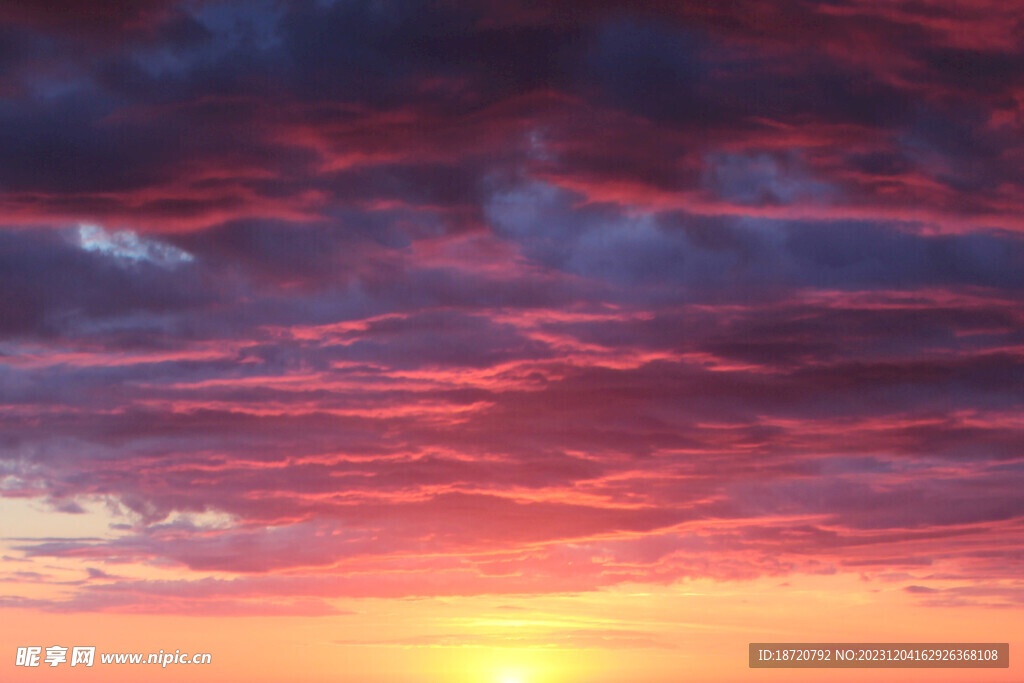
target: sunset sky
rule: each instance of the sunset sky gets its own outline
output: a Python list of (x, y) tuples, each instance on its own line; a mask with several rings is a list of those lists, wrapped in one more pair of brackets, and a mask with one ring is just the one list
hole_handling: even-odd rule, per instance
[[(377, 683), (675, 683), (679, 681), (1019, 681), (1024, 613), (1024, 3), (1020, 0), (433, 0), (96, 0), (1, 0), (0, 34), (0, 681)], [(1010, 670), (749, 670), (747, 643), (758, 642), (1011, 642)], [(211, 652), (208, 667), (15, 667), (17, 647), (58, 645), (116, 652)]]

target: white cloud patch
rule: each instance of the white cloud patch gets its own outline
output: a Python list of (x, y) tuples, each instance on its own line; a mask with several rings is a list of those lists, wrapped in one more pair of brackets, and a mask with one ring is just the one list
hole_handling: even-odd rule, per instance
[(79, 246), (86, 251), (97, 252), (122, 261), (135, 262), (147, 262), (164, 267), (172, 268), (181, 264), (194, 261), (193, 255), (179, 248), (151, 239), (140, 238), (134, 231), (108, 232), (100, 226), (92, 224), (79, 224), (78, 235)]

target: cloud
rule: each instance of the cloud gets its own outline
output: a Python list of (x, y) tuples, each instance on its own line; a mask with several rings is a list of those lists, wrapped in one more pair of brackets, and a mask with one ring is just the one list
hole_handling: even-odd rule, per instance
[[(26, 592), (6, 597), (8, 605), (50, 610), (260, 613), (331, 614), (338, 598), (588, 591), (626, 583), (851, 572), (937, 592), (896, 591), (928, 604), (1010, 604), (1022, 541), (1019, 460), (1024, 269), (1020, 57), (1012, 9), (998, 3), (875, 2), (587, 3), (147, 2), (89, 12), (54, 0), (0, 8), (0, 427), (3, 495), (45, 500), (54, 515), (77, 513), (102, 500), (122, 516), (110, 538), (18, 540), (20, 559), (72, 565), (90, 577), (51, 603)], [(645, 633), (574, 633), (562, 644), (650, 644)], [(179, 584), (129, 579), (135, 564), (179, 571)]]
[(100, 226), (89, 224), (81, 224), (78, 228), (79, 245), (86, 251), (95, 252), (128, 262), (146, 261), (160, 266), (172, 268), (178, 264), (191, 262), (195, 259), (191, 254), (175, 247), (152, 240), (142, 240), (132, 231), (122, 231), (109, 233)]

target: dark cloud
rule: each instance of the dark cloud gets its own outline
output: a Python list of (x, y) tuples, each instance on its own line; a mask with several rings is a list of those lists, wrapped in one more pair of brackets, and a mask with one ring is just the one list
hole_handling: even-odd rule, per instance
[(89, 7), (70, 0), (46, 0), (39, 2), (28, 0), (13, 0), (5, 4), (1, 15), (8, 20), (21, 21), (44, 28), (84, 31), (96, 30), (113, 31), (141, 23), (146, 23), (147, 19), (159, 15), (174, 5), (173, 0), (144, 0), (128, 5), (116, 3), (108, 4), (97, 7)]
[(42, 233), (16, 231), (0, 233), (0, 332), (6, 337), (51, 337), (62, 334), (74, 334), (84, 327), (106, 321), (115, 324), (119, 320), (144, 326), (147, 316), (154, 321), (162, 315), (198, 309), (211, 302), (214, 298), (203, 286), (199, 275), (190, 263), (183, 261), (169, 268), (148, 258), (141, 258), (138, 251), (127, 256), (99, 249), (88, 251), (75, 242), (81, 239), (76, 231)]

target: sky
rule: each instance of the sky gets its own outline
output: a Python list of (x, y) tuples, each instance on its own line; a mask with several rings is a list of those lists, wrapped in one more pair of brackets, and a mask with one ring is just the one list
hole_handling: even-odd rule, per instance
[[(1005, 642), (1024, 643), (1024, 11), (1020, 0), (537, 1), (533, 0), (140, 0), (130, 3), (6, 0), (0, 6), (0, 611), (3, 680), (138, 681), (137, 667), (16, 667), (18, 646), (96, 646), (102, 652), (211, 652), (210, 666), (164, 668), (151, 680), (468, 683), (859, 681), (865, 672), (748, 670), (748, 642)], [(1014, 671), (873, 670), (874, 681), (1021, 680)]]

